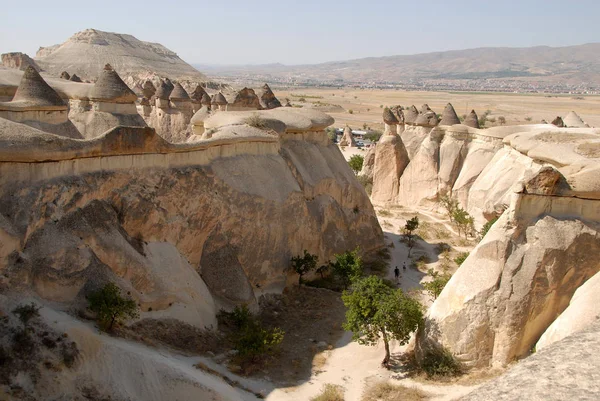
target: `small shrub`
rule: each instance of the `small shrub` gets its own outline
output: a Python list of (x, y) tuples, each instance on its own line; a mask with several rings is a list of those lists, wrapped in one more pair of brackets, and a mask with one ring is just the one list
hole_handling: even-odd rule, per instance
[(349, 109), (348, 112), (349, 114), (353, 114), (354, 113), (352, 109)]
[(448, 272), (441, 273), (437, 272), (432, 269), (429, 269), (428, 274), (432, 277), (432, 281), (424, 282), (422, 284), (423, 290), (435, 300), (441, 293), (443, 289), (452, 276)]
[(40, 308), (36, 304), (32, 302), (32, 303), (25, 305), (20, 305), (13, 310), (12, 313), (18, 316), (19, 320), (26, 326), (30, 320), (34, 318), (39, 317), (39, 312)]
[(304, 255), (302, 256), (299, 255), (291, 258), (291, 266), (295, 272), (299, 275), (299, 285), (302, 284), (302, 276), (308, 273), (312, 270), (316, 269), (318, 259), (317, 255), (310, 254), (307, 250), (304, 250)]
[(532, 121), (532, 117), (525, 117), (525, 121), (529, 122)]
[(382, 209), (379, 211), (379, 215), (383, 217), (392, 217), (395, 215), (392, 212), (386, 209)]
[(361, 401), (395, 401), (399, 400), (406, 401), (414, 401), (425, 400), (429, 398), (429, 395), (417, 388), (404, 386), (405, 385), (394, 384), (384, 381), (380, 381), (371, 385), (365, 390)]
[(363, 156), (356, 154), (358, 155), (353, 155), (348, 162), (352, 170), (353, 170), (355, 174), (357, 174), (361, 171), (363, 164), (364, 160)]
[(463, 265), (462, 264), (466, 259), (469, 255), (469, 252), (463, 252), (459, 254), (454, 258), (454, 262), (459, 266)]
[(429, 378), (458, 376), (463, 373), (463, 367), (447, 349), (431, 349), (426, 352), (423, 359), (422, 366), (423, 369)]
[(244, 123), (252, 127), (263, 129), (266, 127), (265, 120), (257, 113), (253, 113), (251, 116), (247, 117), (244, 121)]
[(27, 329), (22, 329), (15, 332), (12, 338), (12, 345), (13, 352), (20, 356), (23, 359), (32, 357), (37, 351), (36, 344), (34, 340)]
[(240, 329), (250, 323), (254, 318), (246, 305), (241, 306), (237, 306), (232, 312), (226, 312), (222, 311), (221, 313), (230, 320), (233, 325), (237, 328)]
[(494, 217), (493, 219), (485, 223), (481, 230), (480, 235), (481, 239), (483, 239), (489, 230), (498, 219), (500, 217)]
[(506, 118), (503, 116), (499, 116), (498, 119), (499, 124), (502, 125), (506, 124)]
[(120, 289), (113, 283), (108, 283), (100, 290), (93, 293), (88, 297), (89, 309), (96, 313), (101, 329), (110, 331), (115, 323), (120, 324), (126, 317), (135, 318), (139, 316), (138, 311), (138, 307), (134, 300), (130, 298), (125, 298), (120, 295)]
[(341, 386), (330, 384), (325, 384), (321, 392), (318, 396), (311, 398), (311, 401), (344, 401), (344, 392)]
[(284, 333), (280, 328), (268, 329), (263, 328), (259, 322), (252, 320), (241, 329), (236, 335), (234, 339), (234, 346), (241, 358), (253, 360), (264, 355), (273, 353), (278, 345), (283, 341)]
[(338, 254), (334, 255), (336, 260), (331, 266), (333, 274), (340, 280), (344, 287), (344, 290), (348, 288), (351, 282), (361, 277), (363, 273), (363, 263), (361, 258), (359, 255), (359, 250), (358, 246), (355, 250), (346, 252), (342, 254)]
[(72, 342), (68, 344), (63, 343), (61, 347), (61, 354), (64, 364), (67, 368), (71, 368), (74, 364), (76, 360), (79, 355), (79, 350), (76, 343)]

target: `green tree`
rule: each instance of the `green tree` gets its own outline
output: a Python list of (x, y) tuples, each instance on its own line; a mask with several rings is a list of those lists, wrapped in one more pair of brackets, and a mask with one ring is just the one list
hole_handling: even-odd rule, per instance
[(382, 136), (382, 132), (380, 131), (372, 130), (363, 136), (365, 140), (370, 140), (371, 142), (375, 142), (379, 141), (380, 137)]
[(304, 250), (304, 255), (302, 256), (299, 255), (291, 258), (291, 265), (294, 270), (299, 276), (299, 285), (303, 284), (302, 283), (302, 276), (306, 274), (312, 270), (316, 269), (318, 259), (317, 255), (310, 254), (307, 250)]
[(480, 235), (481, 239), (483, 239), (489, 230), (498, 219), (500, 217), (496, 216), (491, 220), (485, 223), (481, 230)]
[(474, 230), (474, 221), (473, 217), (468, 214), (465, 210), (458, 206), (453, 213), (453, 220), (455, 223), (459, 232), (459, 236), (461, 231), (465, 236), (466, 240), (468, 238), (468, 234)]
[(113, 283), (108, 283), (101, 289), (93, 293), (88, 296), (88, 307), (91, 311), (96, 313), (100, 326), (103, 330), (110, 331), (115, 323), (121, 323), (126, 317), (135, 318), (139, 316), (137, 304), (130, 298), (125, 298), (120, 295), (120, 289)]
[(343, 326), (345, 330), (353, 331), (352, 339), (363, 345), (375, 345), (379, 339), (383, 340), (385, 347), (385, 356), (382, 362), (384, 366), (388, 365), (390, 358), (389, 342), (393, 339), (397, 340), (401, 345), (408, 343), (411, 333), (417, 330), (423, 319), (422, 307), (419, 302), (405, 295), (401, 289), (394, 289), (384, 282), (380, 277), (370, 276), (353, 282), (352, 292), (343, 291), (342, 299), (347, 309), (346, 314), (346, 321)]
[(337, 143), (337, 133), (334, 127), (328, 127), (326, 131), (328, 138), (330, 139), (332, 143)]
[(463, 253), (459, 253), (454, 259), (454, 262), (460, 267), (469, 255), (469, 252), (461, 252)]
[(352, 282), (362, 276), (363, 270), (363, 263), (361, 258), (359, 255), (359, 247), (352, 251), (346, 251), (344, 254), (334, 255), (336, 260), (331, 266), (332, 273), (341, 281), (346, 290)]
[(357, 154), (352, 156), (348, 162), (351, 168), (354, 172), (356, 174), (358, 174), (361, 170), (363, 165), (364, 159), (364, 157), (360, 155)]
[(408, 240), (407, 244), (409, 248), (408, 257), (410, 257), (411, 252), (414, 245), (415, 241), (414, 242), (413, 232), (418, 229), (419, 225), (419, 221), (418, 216), (415, 216), (407, 221), (405, 225), (404, 230)]
[(323, 265), (322, 265), (316, 269), (316, 273), (320, 274), (322, 280), (323, 278), (324, 280), (324, 274), (328, 272), (330, 270), (331, 264), (332, 263), (328, 263)]
[(454, 212), (458, 206), (458, 201), (454, 199), (447, 195), (443, 195), (445, 196), (440, 197), (439, 201), (442, 206), (445, 210), (450, 221), (453, 222)]
[(422, 283), (423, 290), (428, 294), (435, 300), (441, 293), (443, 289), (452, 276), (447, 272), (440, 273), (433, 270), (434, 269), (429, 269), (428, 273), (432, 278), (432, 280), (427, 282)]

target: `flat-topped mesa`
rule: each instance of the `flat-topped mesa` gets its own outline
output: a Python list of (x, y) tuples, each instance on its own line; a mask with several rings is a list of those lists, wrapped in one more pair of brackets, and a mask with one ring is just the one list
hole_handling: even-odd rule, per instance
[(478, 117), (475, 111), (473, 109), (466, 117), (464, 121), (463, 120), (463, 125), (474, 128), (479, 128), (479, 122)]
[(132, 91), (112, 68), (110, 64), (106, 64), (90, 93), (89, 98), (93, 105), (93, 110), (103, 112), (123, 114), (132, 114), (137, 113), (135, 102), (138, 96)]
[(63, 71), (60, 76), (60, 78), (66, 80), (70, 80), (71, 76), (70, 75), (67, 71)]
[(415, 125), (414, 124), (419, 115), (418, 111), (414, 105), (412, 105), (407, 109), (405, 110), (404, 117), (405, 124), (411, 125)]
[(246, 87), (230, 96), (227, 106), (227, 111), (259, 110), (262, 108), (259, 97), (256, 94), (254, 90)]
[(271, 109), (275, 108), (282, 107), (281, 103), (275, 96), (273, 92), (266, 82), (262, 87), (260, 93), (260, 104), (263, 109)]
[(460, 124), (460, 120), (457, 115), (456, 112), (451, 103), (448, 103), (445, 107), (443, 113), (442, 112), (442, 117), (439, 123), (439, 125), (451, 125)]
[(557, 116), (551, 123), (551, 124), (556, 126), (560, 128), (566, 127), (565, 126), (565, 125), (562, 118), (559, 116)]
[(577, 113), (571, 110), (563, 120), (565, 127), (574, 128), (589, 128), (589, 125), (585, 123)]

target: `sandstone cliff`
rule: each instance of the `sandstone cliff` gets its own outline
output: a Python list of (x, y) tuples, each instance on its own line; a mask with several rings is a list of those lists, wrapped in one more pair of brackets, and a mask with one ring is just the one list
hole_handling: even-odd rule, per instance
[[(0, 194), (3, 244), (0, 265), (14, 291), (33, 291), (44, 299), (58, 302), (63, 305), (81, 305), (85, 294), (107, 280), (115, 281), (138, 301), (146, 317), (173, 317), (198, 326), (214, 325), (217, 308), (242, 303), (254, 305), (257, 297), (265, 291), (281, 291), (291, 273), (288, 267), (290, 257), (308, 249), (324, 261), (338, 253), (359, 245), (365, 251), (375, 250), (383, 244), (382, 234), (367, 196), (337, 148), (329, 142), (323, 129), (333, 121), (321, 112), (277, 109), (265, 112), (282, 121), (283, 132), (265, 131), (235, 121), (219, 124), (210, 140), (173, 146), (147, 128), (117, 128), (91, 141), (81, 141), (49, 135), (22, 125), (1, 119)], [(237, 112), (222, 113), (233, 118)]]

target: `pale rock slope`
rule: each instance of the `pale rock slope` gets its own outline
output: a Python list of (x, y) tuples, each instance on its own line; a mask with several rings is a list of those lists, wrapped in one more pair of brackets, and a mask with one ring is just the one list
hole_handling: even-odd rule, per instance
[(68, 71), (72, 76), (73, 72), (83, 79), (94, 79), (100, 75), (103, 66), (108, 63), (121, 73), (124, 78), (129, 77), (145, 78), (153, 73), (163, 77), (174, 79), (187, 79), (199, 81), (205, 80), (205, 76), (193, 67), (182, 60), (173, 52), (160, 44), (141, 41), (131, 35), (106, 32), (94, 29), (87, 29), (73, 35), (65, 42), (59, 45), (40, 48), (35, 58), (35, 62), (45, 71), (57, 77), (64, 71)]

